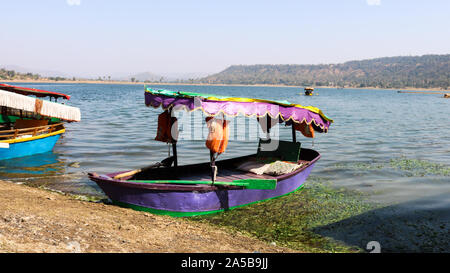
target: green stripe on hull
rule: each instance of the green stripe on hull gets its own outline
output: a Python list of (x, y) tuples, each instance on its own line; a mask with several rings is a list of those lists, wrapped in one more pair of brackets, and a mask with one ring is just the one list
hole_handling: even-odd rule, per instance
[(130, 204), (118, 201), (113, 201), (113, 204), (123, 207), (133, 209), (138, 211), (142, 211), (149, 212), (153, 214), (162, 215), (166, 215), (174, 217), (188, 217), (204, 215), (217, 213), (235, 209), (238, 208), (254, 204), (270, 200), (282, 197), (290, 194), (300, 190), (305, 186), (303, 184), (295, 190), (291, 192), (278, 196), (245, 204), (232, 207), (226, 209), (207, 211), (187, 212), (173, 211), (154, 209), (132, 204)]
[(129, 182), (140, 183), (168, 184), (191, 184), (220, 185), (239, 186), (244, 187), (248, 189), (275, 189), (277, 185), (277, 179), (241, 179), (239, 180), (235, 180), (231, 182), (215, 181), (217, 182), (205, 181), (179, 180), (128, 180)]

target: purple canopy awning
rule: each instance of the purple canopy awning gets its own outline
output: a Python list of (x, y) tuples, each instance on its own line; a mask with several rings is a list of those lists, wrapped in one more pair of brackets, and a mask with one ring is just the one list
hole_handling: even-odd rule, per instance
[(161, 106), (164, 109), (172, 108), (176, 110), (184, 109), (188, 111), (201, 110), (206, 114), (210, 116), (215, 116), (221, 113), (230, 116), (244, 115), (248, 117), (263, 117), (268, 114), (272, 118), (281, 118), (284, 122), (291, 121), (298, 123), (306, 122), (308, 124), (312, 123), (315, 130), (319, 132), (327, 132), (332, 120), (328, 118), (317, 108), (308, 106), (308, 107), (282, 102), (254, 99), (227, 97), (189, 93), (176, 92), (164, 90), (159, 90), (147, 89), (145, 93), (145, 105), (157, 108)]

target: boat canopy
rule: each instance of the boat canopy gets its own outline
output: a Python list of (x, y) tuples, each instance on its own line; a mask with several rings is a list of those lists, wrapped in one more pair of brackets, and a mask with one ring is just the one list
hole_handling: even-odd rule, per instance
[(333, 120), (327, 117), (320, 109), (310, 106), (304, 106), (286, 101), (277, 101), (261, 99), (224, 96), (188, 92), (163, 90), (157, 90), (150, 88), (145, 88), (145, 105), (157, 108), (161, 106), (164, 110), (173, 108), (174, 110), (183, 109), (188, 111), (201, 110), (208, 116), (215, 116), (221, 113), (225, 115), (234, 117), (240, 114), (250, 117), (252, 116), (261, 117), (268, 115), (274, 119), (279, 118), (286, 122), (290, 122), (312, 124), (315, 131), (322, 132), (327, 132)]
[(57, 103), (26, 96), (19, 94), (14, 93), (0, 90), (0, 106), (12, 109), (30, 112), (44, 116), (48, 117), (57, 118), (68, 121), (81, 121), (81, 116), (80, 109), (76, 107), (68, 106), (61, 104)]
[(48, 91), (31, 88), (21, 87), (14, 86), (6, 84), (0, 84), (0, 89), (3, 90), (16, 93), (23, 95), (33, 95), (37, 97), (46, 97), (61, 98), (69, 100), (70, 96), (65, 94)]

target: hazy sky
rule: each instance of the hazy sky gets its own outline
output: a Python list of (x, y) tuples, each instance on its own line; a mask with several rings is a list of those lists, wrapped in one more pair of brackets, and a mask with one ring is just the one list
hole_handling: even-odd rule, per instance
[(233, 64), (307, 64), (332, 63), (386, 56), (436, 54), (450, 54), (450, 0), (323, 0), (295, 1), (275, 0), (271, 1), (259, 0), (201, 0), (194, 1), (184, 0), (38, 0), (0, 0), (0, 66), (9, 65), (60, 71), (75, 75), (110, 75), (116, 73), (134, 73), (147, 71), (157, 73), (218, 72)]

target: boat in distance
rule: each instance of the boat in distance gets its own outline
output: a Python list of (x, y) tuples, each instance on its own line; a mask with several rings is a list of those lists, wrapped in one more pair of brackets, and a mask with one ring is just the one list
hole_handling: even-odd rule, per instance
[(312, 96), (314, 91), (314, 88), (308, 87), (306, 88), (304, 88), (304, 94), (307, 96)]

